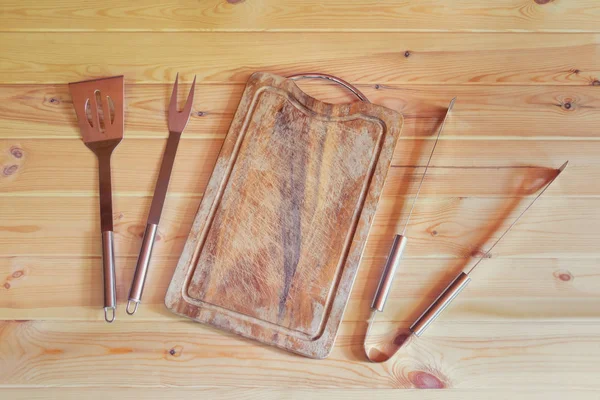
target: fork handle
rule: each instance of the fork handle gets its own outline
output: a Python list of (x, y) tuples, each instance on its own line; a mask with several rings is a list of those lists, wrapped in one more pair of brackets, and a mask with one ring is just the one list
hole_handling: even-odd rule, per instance
[(181, 136), (181, 132), (176, 132), (170, 131), (165, 148), (158, 176), (148, 217), (147, 224), (154, 224), (158, 225), (164, 204), (173, 167), (179, 143)]
[[(138, 259), (129, 295), (128, 305), (127, 303), (126, 311), (129, 315), (133, 315), (137, 310), (138, 306), (141, 301), (144, 286), (147, 275), (154, 243), (157, 231), (157, 225), (148, 223), (146, 227), (139, 256)], [(129, 306), (133, 304), (134, 307), (131, 311)]]

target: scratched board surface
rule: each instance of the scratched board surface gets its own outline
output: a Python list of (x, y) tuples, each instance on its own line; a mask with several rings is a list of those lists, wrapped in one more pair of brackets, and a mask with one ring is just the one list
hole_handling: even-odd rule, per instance
[[(515, 399), (596, 398), (600, 385), (600, 230), (600, 3), (596, 0), (389, 0), (367, 1), (331, 0), (103, 0), (2, 0), (0, 12), (0, 399), (139, 399), (307, 399)], [(258, 70), (285, 76), (306, 71), (334, 74), (356, 85), (372, 102), (402, 113), (404, 123), (332, 352), (325, 360), (313, 360), (175, 316), (164, 307), (165, 295), (249, 77)], [(371, 301), (394, 235), (402, 228), (449, 100), (458, 97), (439, 142), (407, 231), (409, 243), (383, 312), (374, 325), (372, 340), (384, 342), (399, 330), (405, 330), (461, 269), (474, 264), (532, 197), (518, 190), (521, 180), (569, 161), (567, 169), (475, 271), (471, 283), (420, 338), (380, 365), (366, 362), (362, 345)], [(125, 136), (112, 158), (118, 312), (114, 325), (103, 323), (101, 249), (99, 237), (97, 160), (82, 142), (67, 82), (124, 74), (125, 78)], [(180, 106), (195, 75), (198, 79), (192, 115), (179, 146), (142, 302), (136, 317), (128, 317), (124, 311), (168, 130), (166, 109), (177, 72), (180, 80)], [(314, 98), (339, 105), (355, 99), (341, 88), (315, 81), (301, 81), (298, 87)], [(448, 391), (402, 390), (440, 387)]]
[(326, 104), (304, 94), (293, 81), (272, 74), (255, 73), (250, 78), (211, 177), (166, 300), (167, 306), (177, 313), (309, 356), (322, 358), (331, 351), (383, 186), (402, 125), (402, 115), (383, 107), (360, 101), (345, 105)]

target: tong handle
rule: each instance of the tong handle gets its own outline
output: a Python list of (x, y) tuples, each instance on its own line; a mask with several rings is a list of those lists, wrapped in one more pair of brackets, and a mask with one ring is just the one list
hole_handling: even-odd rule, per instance
[(114, 242), (113, 231), (102, 231), (102, 253), (103, 269), (104, 291), (104, 310), (106, 322), (110, 323), (114, 321), (116, 316), (116, 281), (115, 270), (114, 247)]
[(427, 328), (442, 312), (458, 295), (467, 285), (471, 279), (467, 273), (461, 272), (446, 288), (426, 310), (410, 327), (410, 331), (418, 337), (420, 337)]
[[(147, 275), (154, 243), (157, 231), (158, 224), (148, 223), (146, 227), (139, 256), (138, 259), (129, 295), (128, 305), (127, 303), (126, 311), (129, 315), (133, 315), (137, 310), (138, 306), (141, 301), (144, 286)], [(134, 308), (130, 311), (130, 305), (133, 304)]]
[(365, 102), (369, 102), (366, 96), (357, 88), (343, 79), (336, 77), (332, 75), (319, 73), (303, 73), (291, 75), (286, 78), (294, 80), (309, 79), (318, 79), (327, 80), (335, 83), (345, 88), (351, 92), (360, 100)]
[(407, 243), (407, 237), (402, 235), (396, 234), (388, 256), (385, 267), (383, 272), (374, 297), (371, 308), (379, 312), (383, 311), (397, 269), (401, 262), (403, 253)]

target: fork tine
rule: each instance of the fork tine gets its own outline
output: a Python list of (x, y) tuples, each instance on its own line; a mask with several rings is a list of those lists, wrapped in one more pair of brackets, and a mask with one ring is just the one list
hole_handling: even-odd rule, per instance
[(177, 112), (177, 100), (178, 80), (177, 76), (169, 108), (168, 123), (169, 131), (182, 133), (189, 120), (193, 102), (196, 78), (195, 76), (184, 107), (181, 112)]
[(170, 116), (174, 115), (177, 111), (177, 103), (178, 83), (178, 73), (177, 73), (175, 82), (173, 88), (169, 106), (169, 116)]
[(194, 95), (195, 90), (196, 76), (194, 76), (194, 79), (187, 98), (186, 103), (182, 111), (181, 112), (185, 117), (189, 119), (190, 114), (193, 103)]

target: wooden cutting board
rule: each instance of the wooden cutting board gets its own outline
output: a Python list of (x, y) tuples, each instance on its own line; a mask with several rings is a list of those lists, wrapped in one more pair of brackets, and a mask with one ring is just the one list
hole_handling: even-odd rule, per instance
[(330, 353), (348, 299), (402, 124), (402, 116), (396, 112), (367, 102), (333, 105), (319, 101), (302, 92), (292, 80), (268, 73), (254, 73), (249, 80), (220, 153), (166, 296), (165, 304), (174, 313), (310, 357), (323, 358)]

